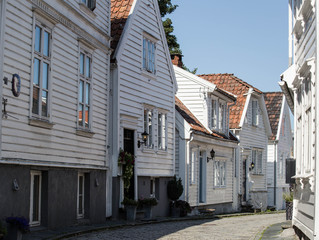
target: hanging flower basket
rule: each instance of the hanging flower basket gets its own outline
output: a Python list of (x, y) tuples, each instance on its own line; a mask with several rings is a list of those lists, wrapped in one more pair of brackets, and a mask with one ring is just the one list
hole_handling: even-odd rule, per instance
[(124, 189), (127, 193), (130, 187), (130, 181), (133, 175), (134, 169), (135, 160), (135, 156), (130, 153), (123, 151), (125, 150), (120, 149), (120, 151), (118, 159), (118, 165), (123, 167), (123, 176), (122, 174), (124, 185)]

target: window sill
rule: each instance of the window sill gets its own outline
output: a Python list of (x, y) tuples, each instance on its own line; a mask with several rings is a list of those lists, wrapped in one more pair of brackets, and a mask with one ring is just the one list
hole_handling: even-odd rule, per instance
[(158, 149), (156, 153), (162, 155), (166, 155), (167, 154), (167, 150), (162, 149)]
[(155, 153), (155, 152), (154, 148), (148, 147), (143, 146), (142, 151), (144, 153)]
[(29, 118), (29, 125), (42, 128), (48, 129), (52, 129), (54, 125), (53, 123), (48, 121), (49, 120), (45, 120), (33, 118)]
[(252, 175), (257, 176), (264, 176), (264, 174), (262, 173), (251, 173)]
[(226, 188), (226, 186), (214, 186), (214, 188), (213, 186), (214, 190), (225, 190)]
[(96, 18), (96, 14), (86, 6), (87, 5), (81, 2), (79, 4), (81, 11), (82, 11), (86, 14), (90, 16), (90, 17), (94, 19)]
[(76, 135), (84, 137), (91, 138), (93, 137), (95, 133), (89, 130), (80, 129), (76, 129)]
[(156, 74), (149, 72), (142, 68), (141, 69), (141, 73), (144, 77), (148, 77), (147, 78), (152, 80), (156, 80), (157, 78)]

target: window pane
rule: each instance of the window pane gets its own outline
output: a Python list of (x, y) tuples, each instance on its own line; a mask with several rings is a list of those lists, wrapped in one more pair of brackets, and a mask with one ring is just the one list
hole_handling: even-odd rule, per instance
[(161, 150), (162, 146), (162, 114), (159, 114), (158, 117), (158, 146)]
[(38, 103), (39, 97), (39, 88), (35, 86), (33, 86), (33, 94), (32, 109), (32, 113), (37, 114), (39, 114), (39, 101)]
[(79, 86), (79, 102), (83, 103), (84, 101), (84, 95), (83, 97), (84, 91), (84, 82), (82, 81), (80, 81)]
[(151, 43), (152, 42), (148, 41), (148, 61), (147, 59), (148, 68), (146, 68), (150, 71), (152, 71), (152, 65), (151, 61), (152, 57), (151, 52)]
[(145, 109), (144, 112), (144, 132), (145, 130), (148, 134), (147, 120), (148, 112), (149, 111)]
[(80, 74), (84, 75), (84, 55), (82, 52), (80, 55)]
[(47, 115), (47, 110), (48, 110), (47, 106), (48, 96), (48, 92), (47, 92), (43, 90), (42, 93), (42, 116), (46, 117)]
[(89, 107), (86, 106), (85, 109), (85, 127), (88, 128), (89, 126)]
[(148, 134), (149, 132), (148, 141), (148, 145), (151, 146), (152, 146), (153, 141), (152, 136), (152, 111), (149, 111), (148, 114)]
[(89, 98), (90, 100), (90, 84), (88, 83), (86, 83), (86, 98), (85, 103), (89, 105), (90, 103)]
[(34, 61), (34, 71), (33, 75), (34, 73), (33, 82), (34, 84), (39, 85), (40, 71), (40, 60), (39, 60), (35, 58)]
[(79, 126), (83, 126), (83, 112), (84, 108), (82, 104), (78, 104), (80, 105), (77, 107), (79, 107), (78, 111), (79, 113), (78, 124)]
[(166, 149), (166, 115), (162, 115), (162, 149)]
[(44, 89), (48, 89), (48, 70), (49, 68), (48, 64), (44, 63), (43, 62), (42, 77), (42, 88)]
[(40, 52), (41, 50), (41, 28), (37, 26), (35, 28), (35, 47), (34, 45), (35, 51)]
[(91, 59), (88, 57), (86, 57), (85, 68), (86, 66), (86, 76), (88, 79), (91, 75), (90, 68)]
[(32, 222), (39, 221), (39, 210), (40, 192), (40, 176), (38, 175), (34, 175), (33, 184), (33, 207), (32, 218)]
[(143, 68), (146, 69), (147, 68), (146, 63), (147, 49), (146, 50), (147, 46), (147, 43), (146, 39), (143, 39)]
[(49, 56), (49, 40), (50, 34), (48, 32), (44, 31), (44, 37), (43, 48), (43, 52), (44, 56)]

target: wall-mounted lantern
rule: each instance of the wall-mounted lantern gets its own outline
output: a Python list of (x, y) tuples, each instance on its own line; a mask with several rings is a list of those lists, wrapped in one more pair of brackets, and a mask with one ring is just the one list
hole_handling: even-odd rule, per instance
[(255, 166), (254, 162), (251, 162), (249, 169), (249, 171), (252, 171), (253, 170)]
[(142, 136), (143, 141), (138, 140), (138, 148), (140, 148), (143, 143), (146, 145), (149, 134), (145, 131), (141, 134)]
[(207, 163), (211, 160), (213, 160), (215, 156), (215, 152), (213, 148), (210, 152), (210, 157), (211, 158), (207, 157)]

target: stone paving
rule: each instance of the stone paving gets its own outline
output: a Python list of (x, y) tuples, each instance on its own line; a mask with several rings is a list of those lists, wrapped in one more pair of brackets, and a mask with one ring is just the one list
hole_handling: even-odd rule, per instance
[(167, 240), (175, 240), (180, 239), (184, 240), (197, 239), (213, 239), (220, 240), (227, 239), (246, 240), (251, 239), (251, 240), (260, 238), (260, 233), (271, 225), (283, 222), (285, 222), (285, 213), (280, 213), (278, 214), (273, 214), (251, 215), (246, 216), (230, 217), (218, 219), (195, 220), (176, 222), (167, 222), (151, 224), (113, 229), (90, 233), (89, 234), (68, 238), (74, 240), (97, 240), (108, 239), (121, 240), (129, 239), (150, 240), (154, 239)]

